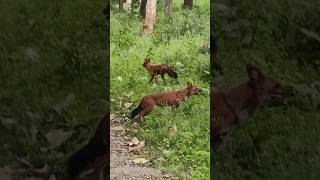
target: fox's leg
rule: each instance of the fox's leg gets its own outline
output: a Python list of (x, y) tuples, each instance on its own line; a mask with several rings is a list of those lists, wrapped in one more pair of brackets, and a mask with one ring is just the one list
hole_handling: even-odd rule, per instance
[(224, 143), (226, 139), (225, 138), (229, 132), (230, 131), (225, 129), (227, 128), (220, 127), (216, 127), (218, 128), (214, 128), (209, 131), (212, 131), (212, 135), (213, 143), (214, 150), (219, 150), (223, 143)]
[(151, 112), (153, 111), (153, 106), (154, 105), (150, 106), (145, 109), (144, 116), (145, 116)]
[(95, 168), (96, 178), (98, 180), (104, 180), (104, 177), (103, 168), (99, 167), (97, 168)]
[[(96, 159), (94, 165), (95, 163), (95, 172), (97, 180), (103, 180), (105, 179), (104, 176), (105, 175), (104, 172), (105, 169), (108, 165), (107, 155), (103, 156), (101, 156)], [(107, 178), (108, 180), (108, 177)]]
[(147, 106), (144, 110), (139, 113), (141, 121), (144, 119), (144, 115), (145, 116), (151, 112), (152, 112), (153, 108), (154, 105), (151, 105)]
[(219, 152), (221, 145), (222, 147), (223, 141), (223, 140), (221, 136), (218, 137), (214, 140), (212, 145), (213, 149), (215, 152)]
[(151, 83), (154, 79), (156, 83), (157, 81), (157, 76), (154, 74), (152, 74), (150, 80)]
[(175, 104), (172, 106), (171, 107), (174, 112), (176, 112), (180, 105), (178, 102), (177, 104)]
[(149, 82), (152, 82), (154, 78), (154, 74), (153, 76), (152, 74)]
[(139, 113), (140, 119), (140, 121), (143, 121), (144, 117), (144, 115), (145, 109), (144, 109)]
[(164, 79), (165, 74), (163, 73), (162, 72), (161, 77), (165, 83), (165, 77)]

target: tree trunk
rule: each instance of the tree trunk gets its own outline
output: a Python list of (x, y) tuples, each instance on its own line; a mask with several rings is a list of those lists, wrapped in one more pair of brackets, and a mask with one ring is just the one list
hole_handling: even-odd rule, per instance
[(141, 0), (140, 11), (140, 16), (143, 18), (145, 18), (146, 14), (146, 5), (148, 0)]
[(155, 0), (148, 0), (146, 6), (146, 14), (144, 22), (143, 30), (143, 34), (147, 36), (148, 35), (152, 33), (153, 31), (156, 18), (156, 5), (157, 1)]
[(131, 13), (133, 11), (138, 3), (140, 4), (141, 3), (140, 0), (132, 0), (131, 7)]
[(172, 0), (164, 0), (164, 4), (165, 2), (164, 6), (164, 10), (165, 16), (170, 17), (172, 16)]
[(193, 0), (184, 0), (184, 2), (183, 7), (187, 9), (192, 9), (193, 5)]
[(131, 13), (132, 7), (132, 0), (126, 0), (125, 5), (125, 10), (130, 11)]
[(123, 5), (125, 1), (126, 0), (118, 0), (119, 8), (119, 9), (123, 9)]

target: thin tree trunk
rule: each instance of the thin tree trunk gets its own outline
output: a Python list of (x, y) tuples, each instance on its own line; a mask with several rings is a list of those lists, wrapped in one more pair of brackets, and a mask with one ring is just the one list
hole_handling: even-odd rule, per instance
[(134, 9), (135, 5), (139, 2), (140, 4), (139, 0), (132, 0), (131, 7), (131, 13)]
[(148, 0), (141, 0), (140, 9), (140, 16), (143, 18), (147, 17), (146, 16), (146, 5)]
[(147, 36), (148, 35), (152, 33), (153, 31), (156, 18), (156, 5), (157, 1), (155, 0), (148, 0), (146, 6), (146, 14), (144, 22), (143, 30), (143, 34)]
[(125, 4), (125, 8), (126, 10), (131, 12), (132, 8), (132, 0), (126, 0)]
[(165, 2), (164, 7), (165, 7), (164, 10), (165, 16), (170, 17), (172, 16), (172, 0), (164, 0), (164, 4)]
[(193, 0), (184, 0), (184, 2), (183, 7), (187, 9), (192, 9), (193, 5)]
[(123, 9), (123, 5), (125, 1), (126, 0), (118, 0), (119, 8), (119, 9)]

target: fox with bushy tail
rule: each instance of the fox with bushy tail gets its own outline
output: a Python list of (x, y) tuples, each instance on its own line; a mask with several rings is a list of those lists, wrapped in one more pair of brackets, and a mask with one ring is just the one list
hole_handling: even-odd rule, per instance
[(162, 81), (166, 80), (164, 78), (165, 74), (168, 74), (168, 76), (173, 78), (176, 79), (178, 78), (178, 74), (176, 72), (172, 67), (167, 64), (160, 64), (156, 65), (152, 64), (151, 65), (150, 58), (145, 58), (143, 65), (143, 67), (145, 67), (147, 69), (151, 76), (150, 82), (152, 82), (154, 79), (156, 82), (156, 77), (159, 75), (161, 75), (161, 78), (164, 80)]
[(188, 97), (197, 94), (198, 94), (203, 91), (202, 90), (188, 82), (187, 87), (182, 89), (170, 92), (162, 93), (157, 93), (149, 95), (144, 96), (141, 100), (137, 108), (134, 109), (131, 113), (131, 119), (133, 119), (138, 115), (140, 115), (140, 119), (143, 120), (144, 116), (145, 116), (154, 110), (154, 106), (171, 106), (174, 110), (178, 108), (181, 103)]

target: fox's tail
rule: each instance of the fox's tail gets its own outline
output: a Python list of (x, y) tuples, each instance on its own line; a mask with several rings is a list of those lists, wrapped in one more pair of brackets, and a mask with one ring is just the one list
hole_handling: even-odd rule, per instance
[(177, 79), (178, 77), (177, 73), (176, 72), (172, 67), (168, 67), (168, 71), (167, 72), (169, 76), (174, 78)]
[(140, 103), (137, 108), (134, 109), (131, 113), (131, 119), (132, 119), (139, 114), (139, 111), (140, 113), (143, 109), (141, 102)]

